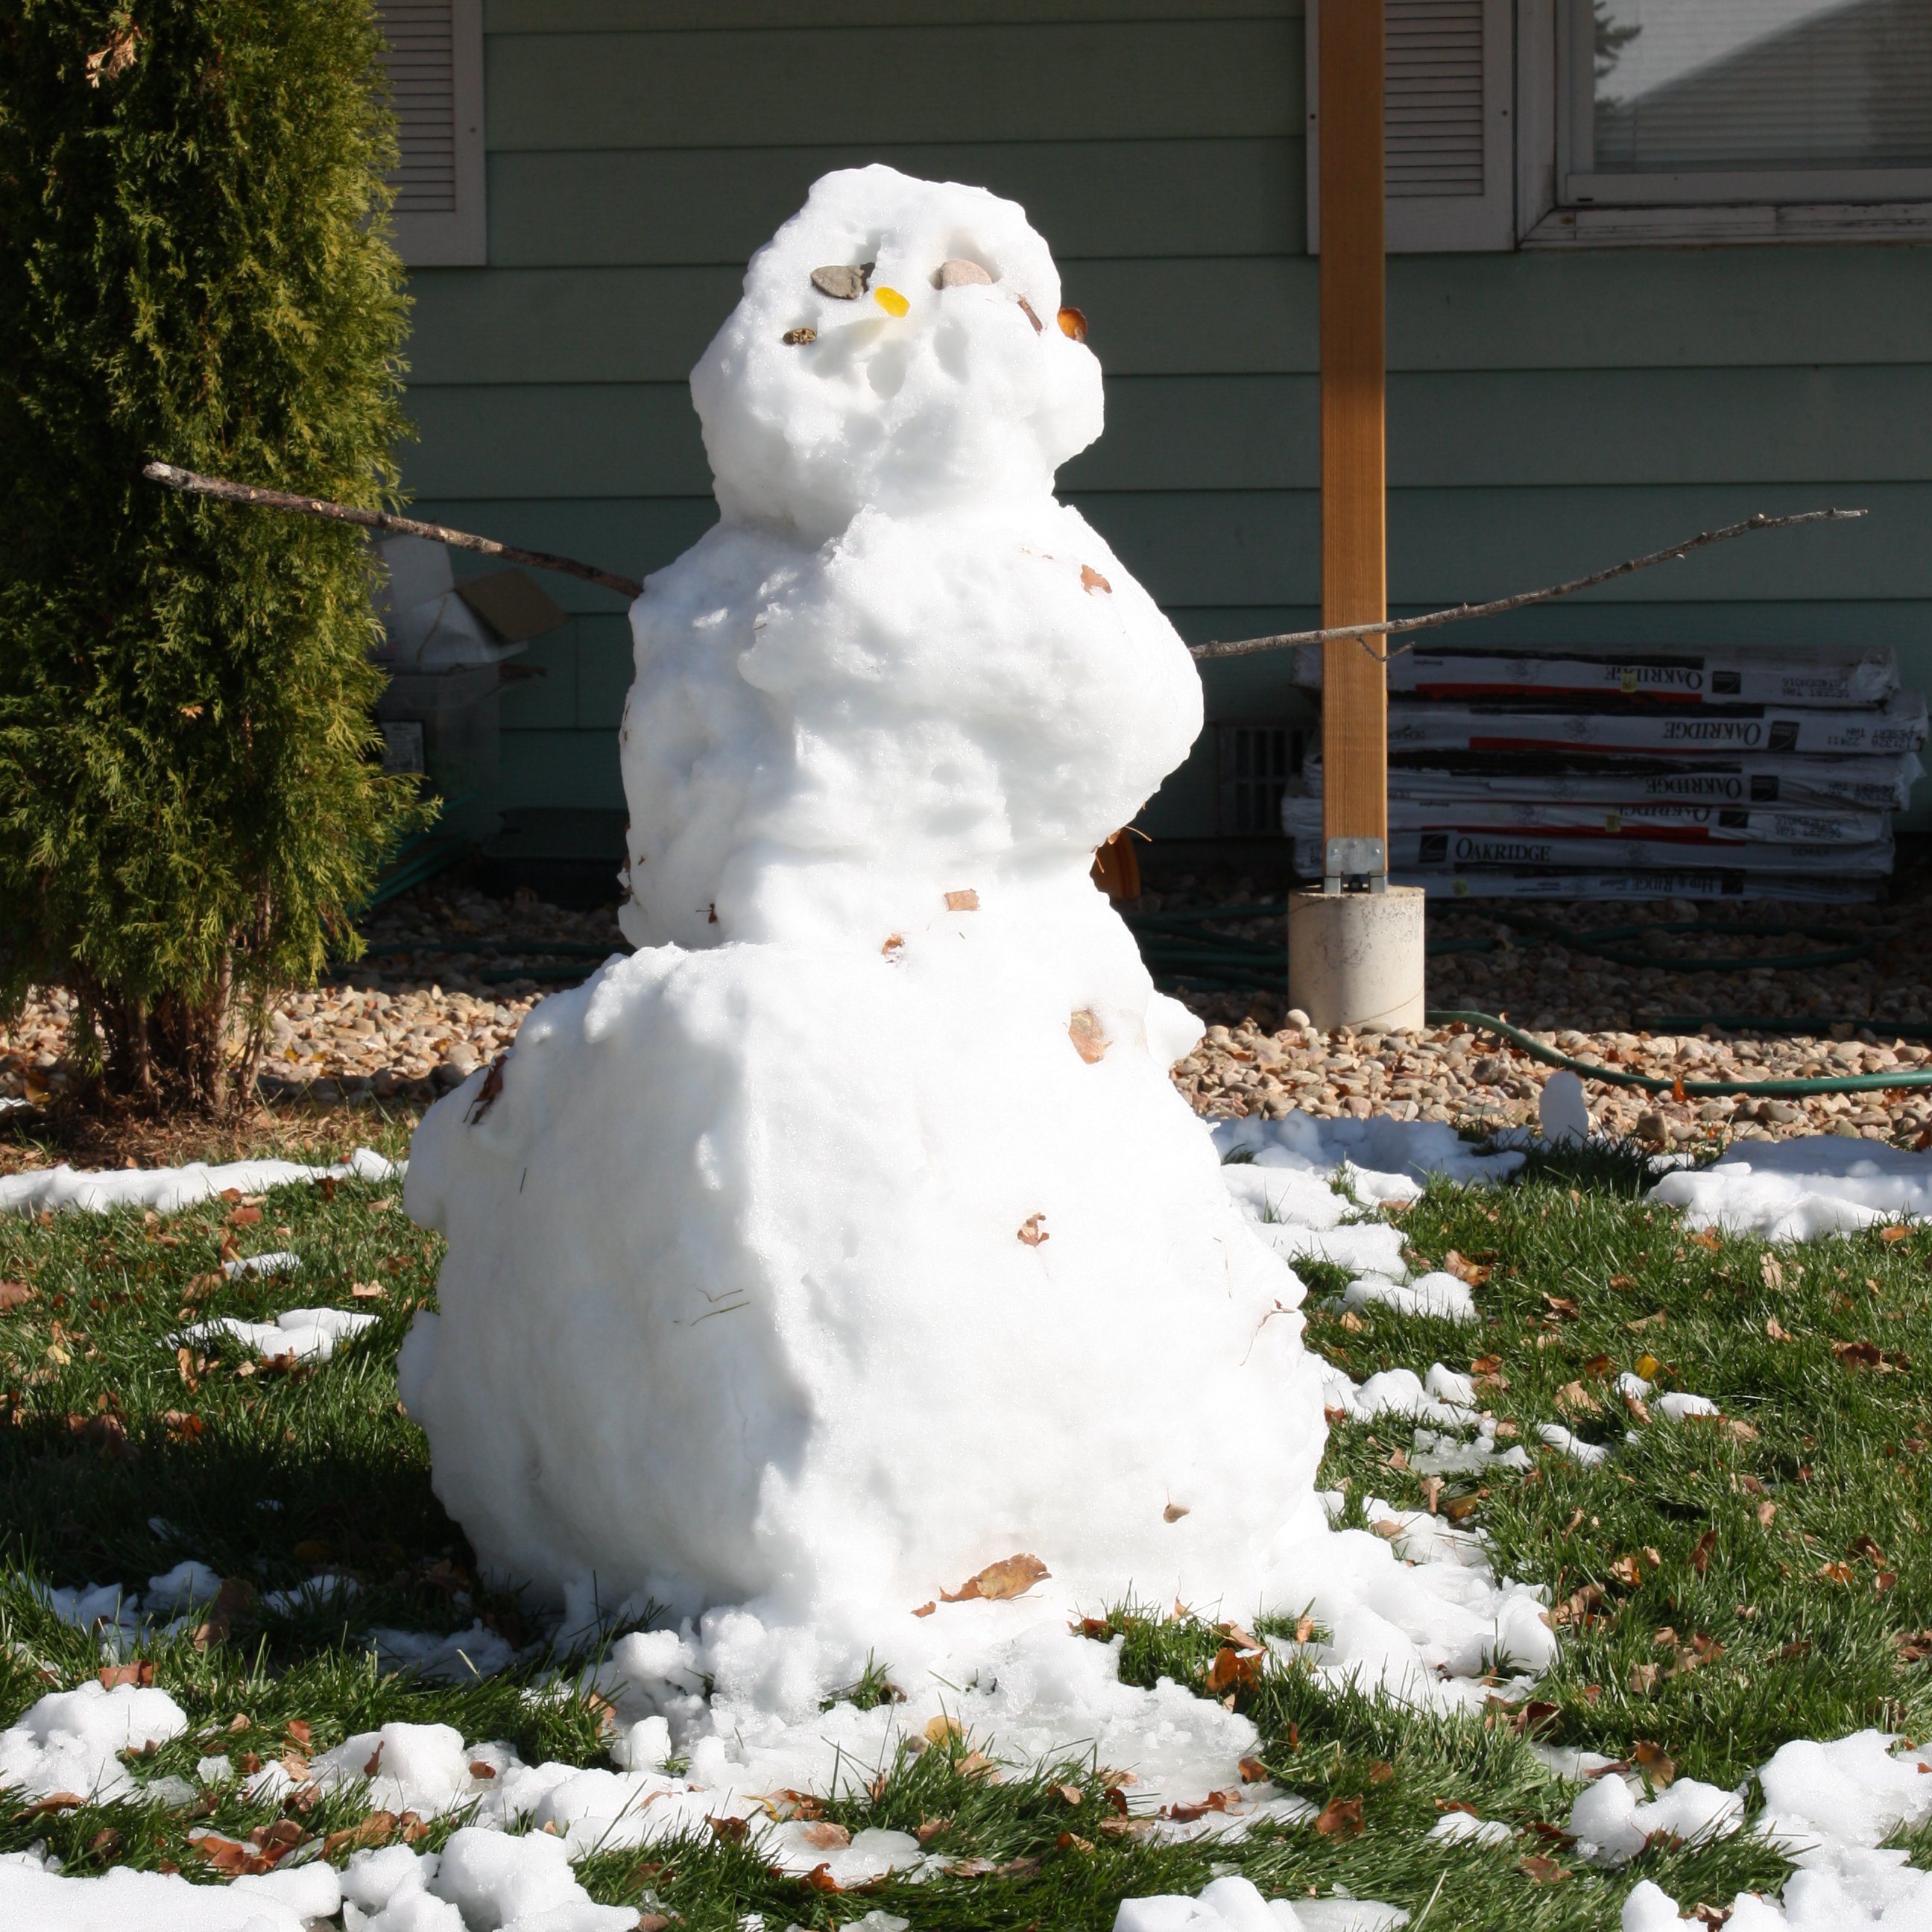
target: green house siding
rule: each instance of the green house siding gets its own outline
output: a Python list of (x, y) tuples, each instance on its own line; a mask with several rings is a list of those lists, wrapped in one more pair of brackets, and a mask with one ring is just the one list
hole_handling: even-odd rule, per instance
[[(1108, 376), (1107, 434), (1062, 472), (1061, 484), (1193, 640), (1312, 623), (1318, 604), (1316, 265), (1306, 254), (1300, 4), (1216, 0), (1210, 13), (1157, 0), (490, 0), (485, 13), (490, 266), (418, 272), (407, 480), (425, 514), (641, 575), (668, 562), (714, 520), (707, 470), (684, 378), (734, 301), (744, 261), (828, 169), (881, 159), (912, 172), (980, 182), (1022, 202), (1053, 246)], [(1916, 686), (1932, 686), (1932, 248), (1876, 246), (1396, 257), (1390, 265), (1390, 589), (1396, 608), (1421, 609), (1557, 580), (1752, 512), (1854, 503), (1873, 512), (1863, 524), (1744, 541), (1576, 600), (1461, 634), (1548, 641), (1892, 644)], [(529, 654), (547, 674), (506, 695), (503, 803), (619, 806), (615, 729), (630, 674), (628, 632), (616, 598), (553, 580), (571, 622)], [(1209, 717), (1266, 718), (1294, 709), (1281, 660), (1260, 658), (1207, 668)], [(1212, 742), (1207, 739), (1150, 808), (1148, 824), (1173, 836), (1213, 830)]]

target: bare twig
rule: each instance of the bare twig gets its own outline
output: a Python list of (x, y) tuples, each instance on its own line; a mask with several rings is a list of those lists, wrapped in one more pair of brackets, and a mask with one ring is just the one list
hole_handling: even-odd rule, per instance
[(1275, 634), (1236, 640), (1211, 642), (1190, 647), (1192, 656), (1202, 659), (1238, 656), (1295, 646), (1354, 638), (1379, 662), (1413, 646), (1404, 646), (1388, 652), (1378, 652), (1366, 640), (1372, 637), (1393, 635), (1469, 619), (1488, 616), (1572, 594), (1667, 561), (1679, 560), (1693, 550), (1749, 533), (1829, 520), (1849, 520), (1867, 515), (1866, 510), (1832, 508), (1780, 516), (1756, 514), (1741, 522), (1697, 535), (1669, 548), (1624, 562), (1575, 580), (1480, 604), (1467, 604), (1418, 616), (1375, 623)]
[(273, 508), (358, 526), (389, 534), (418, 538), (533, 567), (570, 574), (630, 598), (640, 595), (643, 586), (638, 582), (566, 556), (520, 548), (473, 534), (388, 513), (362, 509), (320, 499), (238, 484), (154, 461), (143, 466), (143, 476), (182, 491), (246, 506)]

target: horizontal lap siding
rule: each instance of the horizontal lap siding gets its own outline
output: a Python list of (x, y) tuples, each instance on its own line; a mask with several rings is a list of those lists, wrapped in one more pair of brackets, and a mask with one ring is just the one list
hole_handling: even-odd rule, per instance
[[(404, 454), (407, 479), (429, 514), (640, 575), (668, 562), (713, 521), (706, 465), (683, 377), (736, 299), (745, 261), (827, 169), (881, 159), (912, 173), (980, 182), (1021, 202), (1053, 245), (1108, 376), (1107, 436), (1063, 472), (1063, 488), (1194, 640), (1312, 623), (1317, 603), (1315, 266), (1304, 254), (1300, 9), (1277, 0), (488, 0), (490, 267), (418, 272), (412, 398), (422, 440)], [(1752, 512), (1856, 502), (1874, 512), (1862, 524), (1745, 540), (1562, 606), (1462, 633), (1526, 641), (1894, 644), (1919, 682), (1932, 678), (1932, 252), (1874, 248), (1398, 258), (1390, 264), (1390, 592), (1399, 608), (1422, 608), (1557, 579)], [(628, 676), (628, 633), (618, 601), (584, 585), (551, 583), (570, 620), (526, 660), (543, 673), (506, 698), (505, 802), (620, 805), (614, 730)], [(1278, 659), (1209, 666), (1210, 716), (1270, 716), (1294, 705)], [(1204, 748), (1154, 802), (1150, 822), (1175, 836), (1211, 830), (1213, 782)]]

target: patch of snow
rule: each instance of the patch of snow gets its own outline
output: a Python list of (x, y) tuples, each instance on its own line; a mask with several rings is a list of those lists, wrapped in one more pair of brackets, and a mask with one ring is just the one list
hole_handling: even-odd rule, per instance
[(1552, 1145), (1586, 1144), (1590, 1138), (1592, 1124), (1585, 1089), (1580, 1077), (1568, 1070), (1559, 1070), (1544, 1082), (1538, 1102), (1539, 1125), (1543, 1141)]
[(1427, 1273), (1411, 1283), (1400, 1283), (1376, 1273), (1364, 1274), (1352, 1281), (1340, 1298), (1345, 1307), (1358, 1308), (1372, 1304), (1384, 1305), (1403, 1313), (1430, 1316), (1465, 1322), (1476, 1321), (1478, 1312), (1472, 1292), (1463, 1280), (1444, 1271)]
[(1430, 1840), (1451, 1844), (1467, 1842), (1484, 1846), (1506, 1844), (1514, 1837), (1513, 1828), (1501, 1820), (1486, 1820), (1468, 1812), (1453, 1810), (1444, 1814), (1426, 1835)]
[(376, 1648), (380, 1666), (386, 1671), (410, 1671), (430, 1683), (465, 1683), (496, 1675), (514, 1662), (516, 1653), (506, 1638), (485, 1627), (479, 1620), (465, 1630), (448, 1634), (382, 1628), (371, 1629), (368, 1637)]
[(1606, 1774), (1587, 1786), (1573, 1804), (1568, 1828), (1577, 1839), (1582, 1855), (1620, 1865), (1640, 1851), (1653, 1833), (1666, 1832), (1689, 1844), (1706, 1844), (1732, 1834), (1742, 1827), (1744, 1801), (1736, 1794), (1690, 1778), (1679, 1778), (1649, 1802), (1642, 1802), (1622, 1777)]
[(124, 1684), (110, 1690), (92, 1678), (70, 1690), (50, 1692), (33, 1704), (14, 1726), (0, 1732), (0, 1786), (31, 1800), (68, 1792), (103, 1802), (139, 1797), (141, 1787), (120, 1760), (120, 1753), (168, 1742), (186, 1732), (188, 1720), (175, 1700), (160, 1689)]
[[(97, 1877), (70, 1877), (56, 1874), (16, 1857), (0, 1858), (0, 1925), (40, 1932), (305, 1932), (309, 1914), (284, 1895), (290, 1888), (270, 1888), (245, 1880), (226, 1886), (194, 1885), (180, 1876), (119, 1867)], [(311, 1895), (320, 1896), (321, 1886), (315, 1882)]]
[(228, 1280), (248, 1277), (262, 1277), (295, 1272), (301, 1268), (300, 1256), (290, 1251), (274, 1251), (250, 1256), (237, 1258), (220, 1263), (220, 1271)]
[(272, 1322), (252, 1322), (233, 1316), (215, 1318), (199, 1323), (167, 1338), (167, 1346), (216, 1340), (224, 1336), (242, 1342), (265, 1361), (280, 1359), (325, 1363), (331, 1359), (337, 1346), (374, 1324), (378, 1317), (365, 1312), (318, 1306), (286, 1311)]
[(404, 1168), (364, 1148), (358, 1148), (346, 1162), (328, 1166), (310, 1166), (283, 1160), (257, 1160), (211, 1166), (200, 1162), (155, 1169), (81, 1171), (65, 1165), (0, 1178), (0, 1212), (104, 1211), (128, 1206), (167, 1214), (232, 1190), (244, 1193), (260, 1193), (280, 1185), (354, 1178), (377, 1182), (399, 1178)]
[(183, 1560), (164, 1573), (152, 1576), (143, 1606), (149, 1615), (173, 1615), (214, 1602), (220, 1591), (224, 1579), (210, 1566), (194, 1560)]
[(1810, 1136), (1785, 1139), (1736, 1142), (1709, 1166), (1669, 1173), (1652, 1189), (1647, 1198), (1684, 1210), (1686, 1228), (1757, 1235), (1772, 1242), (1807, 1240), (1876, 1224), (1932, 1215), (1932, 1152), (1907, 1151), (1886, 1144), (1835, 1136)]
[(1593, 1444), (1581, 1438), (1562, 1424), (1546, 1424), (1538, 1426), (1538, 1434), (1543, 1442), (1583, 1467), (1594, 1467), (1603, 1462), (1611, 1453), (1608, 1445)]

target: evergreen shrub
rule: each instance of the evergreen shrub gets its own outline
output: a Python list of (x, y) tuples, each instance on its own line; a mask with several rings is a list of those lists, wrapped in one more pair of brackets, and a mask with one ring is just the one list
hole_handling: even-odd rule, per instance
[(304, 517), (187, 498), (140, 476), (147, 460), (376, 508), (394, 492), (407, 296), (389, 235), (385, 175), (395, 157), (370, 0), (14, 0), (0, 59), (0, 1015), (17, 1009), (29, 986), (63, 981), (79, 1002), (73, 1051), (97, 1097), (215, 1112), (250, 1089), (267, 998), (277, 986), (314, 982), (332, 940), (352, 951), (349, 921), (388, 844), (424, 815), (411, 780), (381, 774), (368, 555), (354, 530)]

